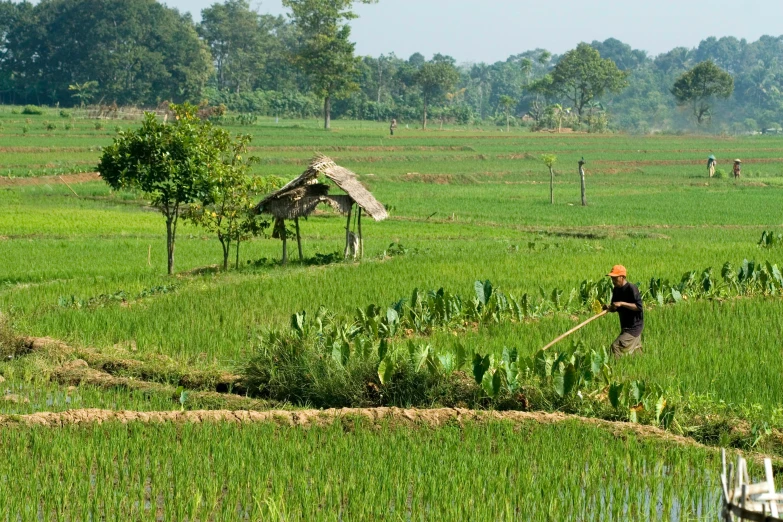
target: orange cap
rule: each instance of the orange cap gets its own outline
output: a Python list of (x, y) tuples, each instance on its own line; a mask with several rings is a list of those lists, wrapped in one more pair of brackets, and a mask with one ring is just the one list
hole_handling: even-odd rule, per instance
[(627, 272), (625, 267), (622, 265), (615, 265), (612, 269), (610, 273), (606, 274), (611, 277), (627, 276)]

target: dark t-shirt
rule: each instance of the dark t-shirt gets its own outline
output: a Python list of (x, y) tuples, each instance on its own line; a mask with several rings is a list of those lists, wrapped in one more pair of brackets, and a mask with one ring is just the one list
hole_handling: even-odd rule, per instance
[(617, 310), (619, 317), (622, 332), (628, 333), (636, 337), (640, 336), (644, 327), (644, 319), (642, 298), (637, 287), (628, 282), (623, 286), (618, 288), (614, 286), (612, 294), (612, 303), (617, 302), (634, 303), (638, 307), (639, 311), (633, 311), (626, 308), (621, 308)]

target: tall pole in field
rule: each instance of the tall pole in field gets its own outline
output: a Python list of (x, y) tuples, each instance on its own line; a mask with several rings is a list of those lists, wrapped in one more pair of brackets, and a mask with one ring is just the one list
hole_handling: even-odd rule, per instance
[(350, 231), (350, 227), (353, 204), (351, 201), (351, 205), (349, 208), (346, 225), (346, 241), (344, 253), (344, 257), (347, 258), (349, 254), (350, 236), (351, 232)]
[(582, 156), (582, 159), (578, 162), (581, 187), (581, 202), (582, 206), (587, 206), (586, 198), (585, 175), (584, 166), (586, 162)]

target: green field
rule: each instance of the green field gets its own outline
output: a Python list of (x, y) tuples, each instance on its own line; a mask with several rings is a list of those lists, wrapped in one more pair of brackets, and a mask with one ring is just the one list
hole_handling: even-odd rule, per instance
[[(704, 471), (720, 464), (714, 453), (667, 445), (630, 436), (620, 440), (608, 432), (571, 422), (557, 425), (496, 423), (434, 429), (391, 427), (374, 428), (349, 421), (321, 428), (283, 428), (268, 424), (143, 425), (16, 429), (5, 429), (0, 478), (5, 494), (0, 501), (0, 516), (28, 520), (90, 520), (99, 517), (108, 520), (520, 520), (715, 520), (719, 511), (717, 482)], [(38, 504), (29, 503), (43, 488), (52, 493)]]
[[(242, 245), (240, 270), (219, 271), (220, 246), (216, 239), (187, 224), (177, 238), (176, 277), (166, 277), (164, 220), (139, 194), (114, 192), (101, 182), (73, 184), (77, 197), (53, 175), (94, 171), (102, 146), (110, 143), (116, 127), (129, 128), (135, 121), (104, 122), (99, 130), (94, 120), (14, 114), (5, 106), (0, 112), (0, 310), (17, 335), (47, 336), (125, 358), (153, 361), (161, 355), (182, 368), (239, 371), (270, 331), (289, 331), (291, 314), (306, 310), (310, 318), (323, 305), (340, 321), (353, 322), (355, 310), (375, 303), (383, 309), (419, 290), (445, 290), (471, 300), (475, 280), (488, 280), (507, 295), (536, 297), (560, 288), (566, 296), (584, 280), (600, 280), (614, 263), (627, 265), (630, 279), (646, 288), (652, 277), (679, 281), (684, 272), (713, 269), (717, 279), (727, 260), (738, 268), (745, 259), (782, 265), (783, 247), (759, 248), (762, 231), (783, 232), (783, 139), (778, 137), (652, 136), (527, 133), (460, 127), (425, 132), (401, 128), (392, 139), (383, 123), (335, 122), (331, 133), (320, 130), (316, 121), (268, 121), (229, 130), (253, 135), (252, 150), (261, 160), (252, 172), (291, 179), (303, 171), (314, 152), (325, 153), (350, 170), (390, 209), (390, 220), (364, 223), (365, 260), (317, 265), (292, 263), (279, 267), (281, 241), (259, 237)], [(67, 472), (73, 459), (83, 459), (109, 480), (119, 480), (142, 503), (147, 478), (174, 500), (171, 509), (189, 510), (194, 497), (178, 497), (180, 488), (207, 487), (231, 475), (221, 510), (240, 503), (250, 520), (285, 512), (287, 519), (330, 519), (339, 505), (349, 519), (396, 519), (402, 501), (406, 519), (460, 519), (467, 511), (449, 471), (457, 469), (471, 494), (464, 502), (477, 502), (481, 491), (500, 492), (482, 507), (486, 519), (529, 519), (508, 513), (583, 512), (600, 498), (662, 498), (658, 508), (624, 513), (628, 500), (608, 506), (593, 519), (715, 519), (715, 475), (679, 490), (680, 475), (651, 471), (681, 465), (687, 474), (717, 472), (714, 452), (689, 448), (659, 448), (608, 440), (592, 427), (528, 428), (543, 449), (533, 457), (505, 426), (462, 432), (472, 442), (437, 457), (427, 450), (430, 444), (459, 445), (457, 431), (371, 433), (360, 430), (343, 441), (336, 432), (289, 432), (270, 428), (196, 427), (186, 429), (171, 458), (146, 462), (144, 474), (126, 476), (145, 441), (153, 436), (174, 437), (173, 426), (9, 431), (8, 454), (28, 436), (46, 446), (48, 437), (58, 437), (58, 450), (50, 449), (53, 466), (35, 470), (43, 481)], [(765, 294), (692, 299), (647, 309), (643, 355), (616, 362), (615, 376), (657, 384), (678, 407), (683, 425), (704, 411), (746, 423), (753, 435), (783, 429), (782, 301), (779, 289)], [(175, 394), (82, 384), (70, 389), (50, 378), (55, 367), (70, 359), (33, 354), (0, 362), (3, 388), (16, 399), (0, 401), (0, 413), (18, 414), (92, 407), (138, 410), (179, 409)], [(463, 347), (470, 353), (499, 355), (508, 347), (526, 357), (586, 316), (586, 310), (562, 310), (527, 319), (438, 328), (412, 337), (444, 355)], [(226, 440), (249, 461), (282, 460), (313, 453), (305, 474), (270, 467), (251, 479), (218, 458), (203, 477), (180, 477), (185, 483), (158, 484), (190, 458), (213, 451), (208, 440), (214, 436)], [(343, 250), (345, 219), (326, 209), (302, 223), (305, 258)], [(608, 346), (618, 331), (615, 317), (594, 322), (575, 337), (591, 350)], [(727, 173), (735, 156), (743, 159), (743, 178), (707, 179), (705, 162), (711, 152)], [(391, 469), (418, 493), (358, 479), (372, 473), (365, 467)], [(609, 490), (597, 470), (605, 458), (623, 472), (630, 489)], [(105, 491), (105, 508), (74, 500), (76, 519), (86, 519), (87, 509), (131, 509)], [(549, 174), (539, 155), (556, 153), (555, 205), (549, 204)], [(583, 156), (587, 162), (587, 207), (581, 207), (576, 162)], [(474, 446), (494, 447), (495, 438), (507, 439), (509, 448), (482, 462)], [(214, 494), (202, 492), (197, 519), (208, 519)], [(72, 478), (77, 498), (97, 498), (79, 477)], [(106, 470), (99, 461), (109, 447), (123, 456)], [(251, 440), (280, 436), (283, 446), (255, 448)], [(581, 460), (555, 464), (548, 452), (573, 458), (578, 446)], [(512, 462), (537, 474), (517, 477), (507, 470)], [(339, 459), (347, 445), (366, 457), (354, 460)], [(568, 493), (583, 481), (586, 493), (575, 502)], [(322, 436), (330, 441), (321, 452), (309, 448)], [(400, 463), (407, 452), (421, 454), (420, 462)], [(559, 482), (562, 495), (542, 488), (546, 482)], [(309, 511), (319, 498), (329, 516)], [(553, 437), (573, 449), (546, 446)], [(151, 376), (175, 390), (178, 381)], [(35, 488), (33, 474), (17, 487)], [(633, 474), (640, 458), (649, 472)], [(323, 467), (331, 458), (341, 462), (336, 470)], [(182, 401), (185, 408), (206, 407), (204, 403)], [(333, 482), (331, 473), (354, 483)], [(433, 475), (421, 475), (426, 461)], [(154, 519), (142, 509), (138, 519)], [(404, 350), (406, 337), (394, 341)]]

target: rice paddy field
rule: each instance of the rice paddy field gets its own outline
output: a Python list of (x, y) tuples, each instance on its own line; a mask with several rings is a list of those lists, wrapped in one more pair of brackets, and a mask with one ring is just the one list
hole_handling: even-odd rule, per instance
[[(762, 232), (783, 233), (783, 138), (772, 136), (644, 136), (503, 132), (494, 128), (455, 127), (423, 132), (401, 126), (392, 138), (385, 123), (334, 122), (332, 132), (323, 132), (315, 121), (267, 121), (229, 130), (253, 135), (254, 175), (292, 179), (304, 170), (313, 154), (322, 152), (353, 172), (391, 212), (384, 222), (364, 221), (365, 259), (324, 264), (298, 263), (295, 251), (288, 266), (280, 266), (281, 241), (259, 237), (242, 245), (239, 270), (220, 271), (220, 243), (201, 229), (183, 223), (178, 233), (175, 277), (166, 276), (164, 219), (136, 192), (113, 192), (93, 175), (101, 150), (121, 128), (134, 127), (137, 121), (96, 121), (49, 109), (44, 115), (23, 115), (18, 108), (0, 107), (0, 314), (13, 335), (57, 338), (75, 351), (8, 355), (0, 365), (0, 520), (717, 520), (720, 436), (712, 447), (573, 419), (556, 423), (494, 421), (426, 426), (343, 422), (305, 427), (271, 423), (85, 422), (38, 426), (25, 421), (33, 414), (94, 408), (148, 412), (206, 409), (264, 409), (263, 400), (236, 396), (240, 406), (220, 400), (209, 386), (189, 391), (178, 376), (188, 372), (238, 373), (268, 332), (290, 330), (291, 315), (304, 310), (311, 316), (322, 306), (347, 321), (373, 303), (383, 310), (418, 290), (444, 290), (471, 298), (476, 280), (489, 281), (507, 295), (548, 295), (556, 288), (568, 294), (585, 280), (600, 281), (613, 264), (626, 265), (630, 280), (646, 286), (655, 277), (678, 282), (684, 273), (752, 261), (782, 265), (783, 241), (759, 247)], [(748, 436), (744, 451), (755, 452), (762, 437), (779, 437), (783, 426), (783, 303), (779, 289), (764, 295), (685, 300), (645, 310), (644, 354), (617, 361), (616, 376), (656, 383), (681, 411), (709, 412)], [(423, 339), (442, 354), (459, 349), (497, 356), (510, 347), (526, 357), (588, 315), (556, 310), (539, 318), (434, 330)], [(305, 259), (343, 251), (346, 219), (325, 208), (301, 223)], [(60, 366), (103, 357), (101, 370), (126, 379), (104, 387), (93, 381), (65, 382), (57, 377)], [(574, 337), (591, 348), (607, 347), (619, 331), (616, 317), (593, 322)], [(712, 153), (727, 174), (735, 157), (743, 160), (743, 177), (707, 178), (706, 157)], [(556, 153), (554, 204), (549, 203), (549, 173), (539, 156)], [(581, 207), (577, 161), (585, 158), (588, 207)], [(178, 369), (141, 376), (128, 360)], [(293, 402), (273, 406), (295, 409), (309, 406)]]

